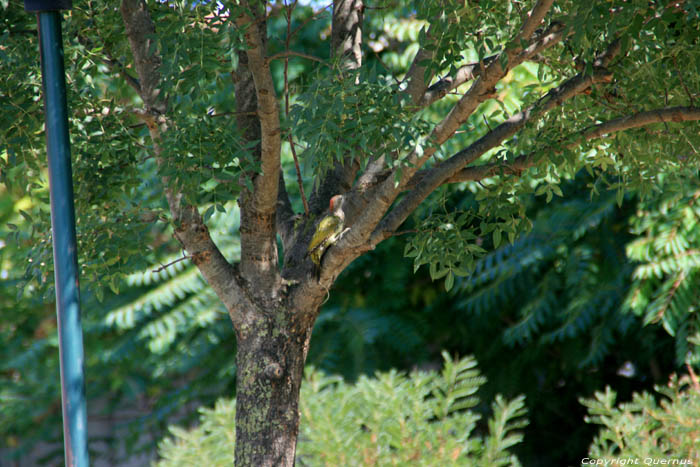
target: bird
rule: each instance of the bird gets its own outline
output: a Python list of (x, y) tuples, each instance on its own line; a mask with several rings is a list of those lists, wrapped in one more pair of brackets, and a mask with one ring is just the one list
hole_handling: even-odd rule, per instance
[(326, 249), (335, 243), (338, 239), (344, 228), (345, 216), (343, 209), (343, 205), (345, 198), (339, 194), (332, 197), (329, 204), (329, 213), (319, 223), (314, 233), (308, 248), (308, 252), (314, 264), (320, 268), (321, 259)]

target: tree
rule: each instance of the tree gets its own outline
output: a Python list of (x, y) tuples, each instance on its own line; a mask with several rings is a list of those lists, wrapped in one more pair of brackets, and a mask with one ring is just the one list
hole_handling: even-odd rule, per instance
[[(397, 234), (407, 220), (416, 225), (405, 252), (450, 290), (457, 276), (470, 274), (476, 260), (505, 237), (511, 241), (529, 225), (520, 197), (527, 194), (561, 195), (558, 183), (584, 168), (622, 195), (626, 189), (652, 190), (659, 172), (674, 177), (696, 172), (699, 132), (687, 130), (700, 116), (694, 103), (700, 83), (697, 8), (695, 2), (489, 2), (416, 2), (410, 5), (342, 0), (333, 2), (330, 31), (317, 27), (325, 12), (284, 2), (240, 1), (231, 5), (123, 0), (119, 9), (94, 1), (75, 9), (67, 20), (73, 88), (75, 166), (83, 276), (104, 283), (114, 283), (124, 268), (142, 264), (146, 243), (167, 244), (167, 227), (229, 312), (237, 338), (236, 460), (239, 465), (292, 465), (295, 454), (299, 390), (313, 324), (338, 275), (354, 260)], [(28, 22), (13, 3), (6, 16), (3, 74), (9, 93), (3, 97), (2, 181), (16, 192), (46, 197), (40, 166), (40, 115), (36, 66), (25, 57), (34, 53)], [(405, 52), (404, 43), (390, 42), (382, 29), (408, 23), (406, 40), (415, 52), (409, 67), (364, 68), (365, 42), (362, 25), (379, 23), (371, 49)], [(345, 229), (337, 242), (327, 249), (317, 272), (307, 253), (310, 238), (334, 194), (344, 194)], [(206, 221), (233, 198), (240, 206), (240, 261), (230, 262), (213, 240)], [(476, 193), (477, 205), (461, 211), (444, 209), (431, 194), (457, 182)], [(290, 49), (292, 38), (303, 33), (330, 38), (329, 60)], [(315, 80), (294, 82), (290, 59), (319, 62)], [(535, 68), (535, 80), (513, 81), (519, 69)], [(282, 156), (288, 151), (297, 176), (282, 171)], [(28, 271), (40, 283), (47, 273), (35, 263)], [(46, 258), (49, 243), (40, 243), (32, 254)], [(270, 33), (280, 21), (287, 23), (283, 34)], [(506, 98), (509, 92), (519, 95), (518, 107)]]

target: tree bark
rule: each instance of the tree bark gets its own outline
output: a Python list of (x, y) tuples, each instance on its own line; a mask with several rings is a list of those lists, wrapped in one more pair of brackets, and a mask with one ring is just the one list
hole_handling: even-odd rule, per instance
[(256, 318), (244, 329), (237, 330), (238, 345), (236, 358), (237, 368), (236, 433), (235, 459), (238, 466), (293, 466), (294, 462), (299, 423), (299, 393), (311, 331), (309, 326), (294, 321), (296, 314), (280, 306), (265, 310), (254, 310)]
[[(240, 52), (238, 67), (234, 75), (238, 123), (246, 142), (257, 142), (252, 154), (261, 162), (261, 172), (244, 174), (253, 180), (253, 191), (243, 188), (239, 201), (241, 216), (241, 260), (235, 280), (246, 293), (248, 303), (230, 311), (237, 338), (236, 428), (235, 461), (237, 466), (294, 466), (299, 424), (299, 394), (312, 327), (325, 294), (313, 279), (310, 268), (303, 267), (308, 261), (303, 237), (294, 231), (294, 215), (286, 193), (283, 175), (279, 170), (279, 120), (269, 67), (264, 57), (266, 46), (264, 7), (256, 9), (261, 3), (250, 2), (252, 12), (257, 11), (258, 16), (238, 18), (239, 24), (249, 26), (247, 33), (248, 49)], [(278, 269), (277, 232), (282, 236), (285, 252), (285, 269), (291, 264), (299, 265), (293, 284), (281, 278), (287, 275)], [(297, 302), (293, 299), (301, 288), (313, 290)], [(271, 195), (272, 176), (277, 188)]]

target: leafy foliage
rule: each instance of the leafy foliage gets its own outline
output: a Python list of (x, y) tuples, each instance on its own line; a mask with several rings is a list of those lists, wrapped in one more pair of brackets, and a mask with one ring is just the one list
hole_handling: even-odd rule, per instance
[[(388, 465), (409, 463), (413, 465), (445, 465), (465, 463), (488, 466), (521, 465), (508, 449), (523, 440), (518, 430), (526, 425), (523, 397), (508, 401), (498, 395), (492, 405), (493, 416), (488, 423), (488, 434), (480, 437), (475, 430), (481, 416), (469, 410), (479, 404), (475, 393), (485, 380), (476, 369), (476, 361), (470, 357), (454, 361), (447, 353), (443, 353), (444, 367), (441, 372), (416, 372), (406, 375), (393, 370), (387, 373), (379, 373), (373, 378), (361, 377), (353, 386), (334, 376), (329, 376), (312, 369), (307, 372), (300, 401), (301, 422), (296, 461), (308, 465)], [(189, 431), (175, 427), (171, 428), (172, 437), (162, 441), (159, 448), (162, 459), (156, 465), (163, 467), (202, 464), (216, 466), (231, 465), (233, 458), (235, 400), (219, 400), (213, 409), (201, 409), (201, 425)]]
[(632, 325), (633, 317), (618, 312), (623, 300), (631, 268), (622, 253), (626, 236), (618, 233), (624, 226), (624, 213), (615, 209), (616, 199), (614, 192), (608, 192), (589, 200), (586, 194), (585, 176), (567, 188), (567, 199), (537, 210), (533, 229), (528, 233), (486, 255), (475, 264), (473, 276), (458, 281), (458, 289), (465, 297), (460, 304), (469, 312), (479, 314), (506, 307), (517, 298), (515, 320), (504, 334), (504, 341), (511, 346), (532, 342), (543, 344), (586, 337), (583, 341), (588, 348), (578, 365), (587, 366), (601, 362), (617, 335), (626, 333)]
[(687, 375), (680, 378), (674, 375), (666, 387), (661, 386), (655, 387), (661, 396), (658, 401), (653, 395), (646, 392), (640, 394), (636, 393), (630, 402), (616, 404), (616, 392), (609, 387), (603, 392), (596, 392), (594, 398), (580, 400), (587, 407), (589, 415), (585, 421), (602, 427), (590, 448), (589, 453), (591, 457), (602, 461), (615, 458), (665, 459), (669, 462), (680, 460), (690, 464), (700, 461), (700, 388), (695, 374), (691, 377)]
[[(302, 93), (290, 111), (290, 127), (297, 129), (295, 136), (307, 146), (301, 155), (314, 173), (324, 173), (336, 163), (342, 163), (347, 153), (354, 153), (357, 161), (365, 165), (375, 153), (387, 153), (387, 167), (400, 166), (405, 155), (419, 144), (428, 127), (427, 123), (409, 107), (409, 103), (390, 77), (377, 75), (376, 71), (370, 76), (359, 76), (356, 72), (342, 80), (319, 77)], [(357, 75), (357, 85), (353, 75)]]
[(679, 365), (685, 362), (700, 366), (700, 323), (696, 312), (700, 303), (697, 285), (700, 280), (700, 210), (699, 193), (694, 186), (672, 186), (667, 184), (667, 189), (661, 194), (642, 203), (632, 220), (634, 232), (638, 237), (627, 245), (627, 253), (630, 259), (636, 262), (632, 284), (625, 302), (625, 307), (643, 318), (645, 323), (660, 323), (669, 334), (675, 337), (676, 347), (676, 361)]

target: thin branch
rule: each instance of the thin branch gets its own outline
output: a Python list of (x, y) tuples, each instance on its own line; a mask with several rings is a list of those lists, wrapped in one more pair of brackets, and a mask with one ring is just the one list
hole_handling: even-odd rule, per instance
[(278, 232), (282, 240), (284, 252), (287, 253), (292, 249), (292, 243), (295, 238), (294, 232), (295, 222), (298, 217), (293, 210), (286, 188), (285, 180), (282, 171), (280, 171), (279, 182), (278, 202), (277, 203), (276, 221)]
[(229, 112), (214, 113), (207, 115), (212, 118), (217, 118), (227, 116), (237, 116), (241, 115), (250, 116), (256, 116), (259, 114), (256, 112), (235, 112), (227, 111)]
[(141, 93), (141, 88), (138, 79), (132, 76), (126, 71), (126, 67), (119, 61), (113, 58), (107, 52), (107, 56), (101, 58), (101, 61), (114, 71), (116, 71), (126, 82), (130, 86), (139, 94)]
[(179, 258), (164, 265), (162, 265), (158, 268), (151, 271), (154, 273), (158, 273), (163, 270), (168, 268), (168, 267), (177, 263), (185, 260), (190, 259), (194, 256), (191, 255), (183, 255), (183, 256)]
[[(286, 60), (290, 57), (298, 57), (303, 58), (320, 63), (326, 66), (330, 65), (324, 60), (315, 56), (307, 54), (300, 52), (289, 50), (285, 50), (284, 52), (280, 52), (267, 57), (267, 61), (268, 63), (275, 60), (282, 59)], [(287, 48), (289, 45), (289, 35), (286, 44)]]
[[(362, 29), (364, 4), (362, 0), (336, 0), (333, 5), (332, 17), (331, 46), (330, 54), (336, 67), (337, 79), (358, 79), (356, 74), (351, 75), (344, 73), (349, 70), (356, 70), (361, 67), (363, 58), (362, 51)], [(309, 200), (310, 211), (314, 214), (319, 214), (327, 210), (329, 200), (333, 195), (346, 192), (350, 190), (360, 167), (359, 158), (352, 150), (344, 152), (342, 160), (335, 162), (331, 169), (327, 171), (310, 195)]]
[(380, 52), (375, 51), (372, 49), (374, 55), (377, 60), (385, 69), (391, 76), (396, 85), (399, 86), (401, 85), (401, 81), (398, 80), (394, 74), (391, 69), (384, 61), (381, 57)]
[[(294, 9), (297, 3), (296, 1), (290, 6), (286, 5), (288, 1), (284, 0), (285, 11), (287, 26), (287, 32), (285, 41), (284, 66), (283, 74), (284, 78), (285, 117), (289, 117), (289, 108), (290, 110), (289, 99), (288, 62), (290, 41), (291, 17)], [(307, 199), (304, 192), (303, 183), (300, 167), (293, 140), (291, 129), (287, 136), (293, 157), (294, 162), (297, 175), (297, 180), (306, 216), (308, 217), (310, 213)]]
[(136, 78), (132, 76), (126, 71), (126, 67), (119, 61), (113, 58), (107, 52), (107, 57), (103, 57), (102, 61), (112, 69), (117, 71), (127, 83), (130, 86), (139, 94), (141, 93), (141, 87), (139, 82)]
[[(442, 79), (430, 86), (423, 87), (420, 94), (414, 97), (418, 89), (418, 84), (422, 76), (412, 76), (420, 71), (424, 72), (425, 68), (416, 66), (417, 61), (431, 58), (427, 55), (421, 58), (419, 51), (405, 79), (410, 79), (407, 91), (414, 99), (419, 108), (423, 108), (435, 102), (460, 86), (478, 77), (486, 66), (491, 65), (498, 57), (497, 53), (488, 57), (481, 62), (475, 62), (461, 66), (454, 75)], [(521, 51), (517, 59), (518, 63), (532, 59), (549, 48), (557, 44), (568, 35), (574, 33), (570, 29), (567, 33), (563, 24), (559, 22), (554, 22), (541, 34), (536, 37), (530, 46)], [(412, 81), (414, 87), (410, 88)]]
[[(444, 183), (456, 183), (468, 181), (477, 181), (497, 175), (519, 175), (523, 172), (537, 163), (537, 155), (546, 152), (550, 154), (559, 154), (568, 149), (574, 148), (582, 142), (600, 138), (613, 133), (641, 127), (657, 123), (695, 121), (700, 120), (700, 108), (688, 107), (674, 107), (638, 113), (598, 124), (576, 133), (547, 148), (539, 150), (535, 153), (531, 153), (519, 156), (509, 163), (491, 163), (478, 166), (466, 167), (447, 179)], [(408, 187), (414, 187), (435, 168), (420, 171)]]
[(11, 35), (18, 34), (37, 35), (39, 30), (35, 29), (9, 29), (8, 32)]
[[(452, 136), (458, 127), (462, 125), (481, 103), (492, 95), (491, 89), (506, 75), (508, 71), (521, 63), (539, 48), (538, 43), (532, 44), (529, 51), (522, 49), (521, 41), (529, 39), (541, 22), (554, 0), (540, 0), (535, 6), (519, 32), (497, 59), (492, 60), (488, 66), (484, 66), (482, 71), (469, 89), (448, 114), (435, 128), (432, 137), (433, 143), (439, 146)], [(434, 149), (413, 162), (421, 166), (435, 151)], [(508, 59), (504, 67), (502, 56)], [(553, 43), (554, 37), (548, 43)]]
[(291, 133), (289, 133), (288, 138), (295, 166), (297, 176), (297, 180), (302, 200), (305, 213), (307, 217), (310, 215), (310, 211), (308, 202), (304, 192), (303, 183), (299, 162), (295, 147)]
[[(114, 72), (120, 75), (126, 82), (130, 86), (140, 95), (142, 91), (138, 79), (130, 75), (126, 70), (125, 65), (118, 60), (114, 58), (104, 46), (102, 43), (105, 56), (100, 56), (100, 61), (109, 67)], [(93, 45), (92, 41), (80, 34), (77, 35), (78, 42), (87, 48), (91, 48)], [(99, 37), (96, 31), (95, 34)]]
[(519, 33), (515, 38), (513, 43), (517, 49), (521, 41), (528, 41), (535, 31), (539, 26), (552, 6), (554, 0), (539, 0), (530, 12), (527, 19), (523, 24)]
[(700, 120), (700, 108), (696, 107), (680, 107), (674, 107), (640, 112), (636, 114), (619, 118), (592, 126), (583, 131), (583, 137), (587, 140), (598, 138), (607, 134), (657, 123), (695, 121)]
[(312, 15), (294, 30), (291, 34), (291, 38), (295, 37), (299, 32), (303, 30), (308, 23), (316, 19), (320, 15), (333, 6), (333, 3), (331, 2), (324, 7), (312, 13)]
[(686, 85), (683, 79), (682, 72), (682, 70), (678, 67), (676, 57), (674, 54), (673, 59), (674, 67), (675, 67), (679, 77), (680, 82), (685, 91), (688, 96), (689, 102), (691, 106), (694, 106), (694, 101), (693, 96)]

